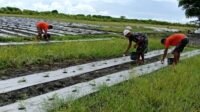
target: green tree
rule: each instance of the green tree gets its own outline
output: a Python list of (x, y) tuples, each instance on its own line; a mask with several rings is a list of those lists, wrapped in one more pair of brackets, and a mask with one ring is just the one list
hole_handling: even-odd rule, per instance
[(126, 17), (124, 16), (120, 16), (120, 19), (126, 19)]
[(50, 11), (54, 14), (58, 14), (59, 12), (56, 10), (55, 10)]
[(186, 16), (189, 17), (197, 17), (198, 19), (199, 25), (200, 27), (200, 0), (179, 0), (179, 7), (182, 7), (185, 11)]

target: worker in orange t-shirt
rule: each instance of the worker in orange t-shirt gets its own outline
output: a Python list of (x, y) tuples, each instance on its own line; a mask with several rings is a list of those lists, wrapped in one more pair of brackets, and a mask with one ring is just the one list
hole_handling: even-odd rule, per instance
[(161, 43), (165, 45), (165, 48), (163, 57), (161, 61), (161, 63), (164, 63), (164, 59), (166, 58), (169, 46), (176, 46), (172, 53), (174, 54), (173, 64), (176, 65), (178, 62), (180, 57), (180, 53), (184, 50), (185, 46), (189, 43), (189, 40), (186, 35), (179, 33), (175, 34), (174, 34), (166, 38), (162, 39), (161, 38)]
[(39, 39), (40, 39), (42, 38), (42, 34), (44, 34), (44, 37), (47, 41), (50, 37), (51, 36), (47, 33), (48, 29), (53, 29), (53, 26), (48, 24), (47, 22), (38, 22), (36, 25), (38, 34), (36, 38)]

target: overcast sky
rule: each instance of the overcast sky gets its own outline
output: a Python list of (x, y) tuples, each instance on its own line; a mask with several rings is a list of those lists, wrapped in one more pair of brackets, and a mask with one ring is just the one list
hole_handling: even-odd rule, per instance
[(150, 19), (166, 21), (174, 22), (178, 22), (185, 23), (191, 20), (192, 19), (187, 19), (184, 14), (184, 10), (181, 9), (183, 8), (178, 7), (178, 0), (0, 0), (0, 7), (10, 6), (17, 7), (23, 9), (27, 9), (41, 11), (47, 11), (56, 9), (60, 12), (68, 14), (88, 14), (103, 15), (107, 15), (115, 17), (126, 16), (127, 18), (142, 19)]

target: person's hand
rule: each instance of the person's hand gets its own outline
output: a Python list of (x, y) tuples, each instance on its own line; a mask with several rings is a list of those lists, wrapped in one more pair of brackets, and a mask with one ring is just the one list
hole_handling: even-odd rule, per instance
[(124, 52), (123, 56), (127, 56), (128, 52)]
[(135, 43), (134, 48), (137, 48), (138, 45), (136, 44)]
[(164, 59), (163, 60), (162, 58), (161, 63), (164, 64)]

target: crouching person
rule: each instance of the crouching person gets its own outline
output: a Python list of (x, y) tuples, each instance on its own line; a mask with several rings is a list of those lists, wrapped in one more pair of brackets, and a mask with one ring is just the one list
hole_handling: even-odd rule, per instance
[(36, 25), (37, 29), (37, 32), (38, 34), (36, 38), (38, 40), (42, 39), (44, 36), (44, 39), (48, 41), (50, 37), (50, 34), (47, 33), (49, 29), (53, 29), (53, 26), (48, 24), (47, 22), (38, 22)]
[(139, 33), (133, 33), (129, 31), (131, 30), (125, 29), (123, 33), (126, 38), (128, 39), (129, 43), (127, 48), (125, 52), (124, 51), (124, 55), (127, 55), (130, 48), (131, 48), (132, 44), (132, 42), (135, 42), (136, 44), (135, 43), (134, 48), (136, 48), (136, 64), (143, 64), (144, 62), (144, 55), (148, 50), (148, 38), (145, 34)]
[(184, 50), (185, 46), (189, 43), (189, 40), (186, 35), (179, 33), (175, 34), (174, 34), (166, 38), (161, 39), (161, 45), (162, 43), (165, 47), (164, 53), (163, 57), (161, 61), (162, 65), (164, 63), (164, 59), (165, 59), (167, 55), (168, 49), (170, 46), (176, 46), (172, 53), (173, 55), (174, 53), (173, 65), (176, 65), (178, 62), (180, 58), (180, 53)]

